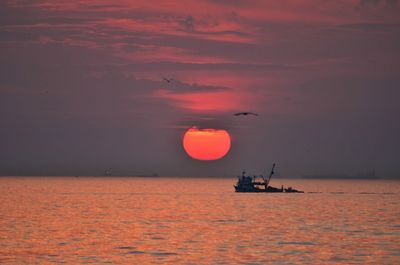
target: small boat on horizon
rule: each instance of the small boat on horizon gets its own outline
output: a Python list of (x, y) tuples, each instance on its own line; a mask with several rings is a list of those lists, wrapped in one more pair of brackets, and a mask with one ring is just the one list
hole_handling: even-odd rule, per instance
[(275, 166), (275, 162), (272, 167), (269, 175), (268, 178), (262, 175), (258, 177), (256, 176), (250, 177), (252, 176), (246, 176), (245, 171), (243, 171), (241, 176), (238, 176), (238, 180), (236, 185), (234, 185), (235, 191), (236, 192), (275, 192), (298, 193), (304, 193), (304, 191), (300, 191), (291, 187), (285, 188), (284, 189), (283, 185), (279, 188), (273, 187), (269, 185), (271, 179), (274, 172)]
[(112, 176), (112, 168), (109, 168), (104, 171), (104, 176)]

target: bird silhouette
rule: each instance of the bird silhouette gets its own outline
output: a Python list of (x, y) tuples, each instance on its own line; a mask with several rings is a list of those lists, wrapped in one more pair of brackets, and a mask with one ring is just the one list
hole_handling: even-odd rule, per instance
[(169, 79), (165, 77), (163, 77), (163, 80), (167, 82), (168, 83), (169, 83), (174, 80), (173, 78), (169, 78)]
[(235, 113), (234, 116), (238, 116), (243, 115), (245, 116), (250, 115), (258, 116), (258, 114), (251, 112), (238, 112), (240, 113)]

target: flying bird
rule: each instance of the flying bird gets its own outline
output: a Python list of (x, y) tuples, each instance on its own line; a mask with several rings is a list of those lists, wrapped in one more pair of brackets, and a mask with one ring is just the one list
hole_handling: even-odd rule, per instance
[(238, 116), (243, 115), (245, 116), (250, 115), (258, 116), (258, 114), (251, 112), (238, 112), (240, 113), (235, 113), (234, 116)]
[(165, 77), (163, 77), (163, 80), (167, 82), (168, 83), (169, 83), (174, 80), (173, 78), (169, 78), (169, 79)]

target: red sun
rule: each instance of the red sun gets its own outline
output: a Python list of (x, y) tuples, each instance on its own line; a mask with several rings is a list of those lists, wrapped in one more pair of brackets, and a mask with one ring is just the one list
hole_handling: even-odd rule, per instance
[(212, 129), (199, 129), (196, 127), (192, 127), (185, 132), (183, 139), (183, 146), (186, 152), (191, 158), (199, 160), (215, 160), (219, 159), (223, 157), (227, 154), (230, 149), (231, 145), (231, 139), (229, 134), (226, 130), (218, 129), (220, 130)]

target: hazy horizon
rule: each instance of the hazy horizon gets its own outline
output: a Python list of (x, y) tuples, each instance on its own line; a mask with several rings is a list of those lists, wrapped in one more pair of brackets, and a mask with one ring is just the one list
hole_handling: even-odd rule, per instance
[[(41, 174), (33, 175), (0, 175), (0, 177), (28, 177), (71, 177), (105, 177), (116, 178), (120, 177), (145, 178), (209, 178), (222, 178), (224, 179), (229, 178), (235, 181), (237, 177), (241, 175), (240, 173), (227, 174), (221, 175), (158, 175), (157, 173), (149, 174), (136, 174), (118, 173), (110, 175), (100, 174), (94, 175), (86, 174), (63, 174), (57, 175), (53, 174), (45, 175)], [(301, 175), (297, 176), (293, 175), (282, 176), (280, 175), (272, 177), (272, 179), (301, 179), (310, 180), (314, 179), (319, 180), (400, 180), (400, 177), (396, 177), (375, 175), (373, 176), (365, 174), (357, 174), (353, 175), (347, 174), (336, 175), (332, 174), (311, 174), (309, 175)], [(246, 170), (246, 175), (253, 176), (268, 176), (267, 172), (247, 172)]]

